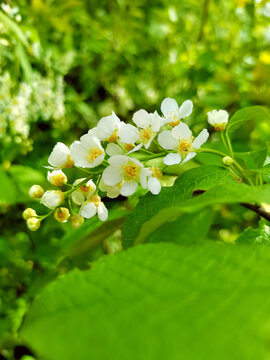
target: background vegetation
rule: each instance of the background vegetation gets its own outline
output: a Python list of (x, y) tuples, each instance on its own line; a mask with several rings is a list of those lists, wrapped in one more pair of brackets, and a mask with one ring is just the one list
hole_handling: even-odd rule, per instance
[[(29, 201), (28, 190), (31, 185), (38, 183), (45, 186), (47, 158), (55, 143), (59, 141), (69, 144), (83, 134), (103, 116), (110, 114), (112, 110), (124, 121), (129, 122), (133, 113), (141, 108), (151, 111), (160, 110), (161, 101), (167, 96), (177, 99), (178, 103), (190, 98), (194, 104), (194, 111), (188, 122), (196, 134), (207, 125), (206, 112), (215, 109), (225, 109), (231, 114), (242, 107), (254, 105), (270, 106), (270, 2), (265, 0), (189, 0), (185, 1), (173, 0), (20, 0), (1, 3), (0, 16), (0, 223), (0, 359), (27, 359), (28, 354), (36, 358), (18, 336), (18, 331), (33, 299), (47, 283), (75, 268), (87, 269), (104, 254), (116, 253), (122, 249), (121, 230), (127, 216), (137, 203), (138, 197), (133, 196), (128, 200), (108, 201), (111, 212), (109, 222), (102, 225), (95, 218), (88, 221), (77, 231), (50, 218), (37, 233), (29, 233), (21, 216), (23, 208), (39, 204)], [(148, 241), (153, 242), (165, 241), (186, 242), (191, 239), (199, 242), (205, 238), (220, 242), (234, 242), (245, 228), (257, 225), (258, 218), (256, 214), (238, 205), (222, 205), (215, 203), (211, 209), (207, 208), (199, 213), (186, 214), (170, 227), (171, 237), (167, 239), (168, 229), (153, 231)], [(267, 147), (270, 142), (270, 117), (264, 117), (255, 127), (248, 124), (233, 134), (234, 147), (239, 153), (260, 146), (259, 154), (252, 156), (252, 166), (262, 167), (267, 158)], [(216, 158), (199, 155), (196, 160), (185, 165), (177, 174), (202, 164), (212, 166), (221, 164)], [(262, 220), (255, 236), (264, 237), (270, 227)], [(210, 146), (219, 147), (219, 136), (213, 133)], [(187, 233), (177, 237), (181, 225), (189, 224)], [(133, 241), (129, 226), (126, 222), (126, 242)], [(67, 359), (67, 354), (58, 353), (55, 345), (58, 360)], [(266, 182), (270, 180), (270, 175), (265, 175)], [(108, 271), (105, 265), (104, 277)]]

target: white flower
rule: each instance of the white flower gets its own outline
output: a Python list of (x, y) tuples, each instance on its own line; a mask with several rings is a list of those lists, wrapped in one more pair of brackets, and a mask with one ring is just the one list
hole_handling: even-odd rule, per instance
[(98, 123), (96, 128), (97, 132), (97, 137), (102, 141), (106, 140), (107, 141), (111, 143), (114, 143), (118, 138), (118, 133), (121, 126), (123, 124), (113, 111), (111, 115), (107, 116), (100, 119)]
[(181, 119), (184, 118), (188, 117), (192, 112), (193, 106), (193, 104), (191, 100), (187, 100), (183, 102), (181, 106), (179, 107), (175, 99), (169, 98), (165, 98), (162, 102), (161, 106), (161, 110), (165, 118), (170, 124), (171, 126), (175, 126), (179, 124)]
[(134, 152), (135, 151), (139, 149), (140, 147), (144, 145), (147, 150), (150, 146), (152, 141), (156, 135), (159, 131), (161, 126), (164, 124), (164, 120), (160, 117), (156, 111), (153, 113), (149, 113), (143, 109), (142, 109), (138, 111), (133, 115), (133, 121), (137, 126), (139, 129), (139, 137), (138, 141), (142, 144), (136, 146), (136, 150), (134, 148)]
[(64, 144), (60, 142), (58, 142), (54, 147), (49, 157), (48, 161), (51, 166), (55, 168), (61, 169), (62, 168), (68, 168), (72, 167), (74, 163), (70, 155), (70, 151), (68, 147)]
[[(129, 196), (135, 193), (139, 183), (144, 189), (148, 188), (151, 192), (156, 193), (157, 189), (152, 181), (148, 181), (152, 174), (149, 168), (144, 168), (142, 163), (136, 159), (123, 155), (113, 155), (108, 161), (110, 165), (105, 169), (102, 176), (102, 180), (104, 184), (110, 186), (114, 186), (118, 185), (120, 188), (120, 194), (124, 196)], [(149, 189), (148, 185), (151, 187)]]
[(101, 203), (101, 198), (97, 195), (92, 195), (82, 206), (80, 210), (80, 215), (84, 218), (88, 219), (96, 215), (97, 214), (100, 221), (106, 221), (108, 217), (108, 211), (106, 207), (102, 201)]
[(229, 116), (228, 112), (224, 110), (214, 110), (212, 111), (207, 113), (208, 117), (208, 123), (214, 127), (216, 131), (222, 131), (225, 129), (228, 122)]
[(64, 195), (62, 191), (58, 190), (49, 190), (45, 192), (41, 199), (41, 203), (47, 207), (51, 209), (53, 209), (60, 205), (64, 200)]
[(103, 192), (106, 192), (107, 197), (111, 198), (115, 198), (119, 196), (120, 195), (121, 183), (114, 186), (111, 186), (107, 185), (101, 180), (99, 185), (99, 189)]
[(130, 124), (123, 124), (120, 129), (119, 132), (119, 137), (120, 143), (122, 143), (123, 144), (125, 149), (128, 151), (132, 150), (134, 148), (134, 144), (138, 141), (140, 136), (139, 131), (136, 127)]
[[(82, 185), (77, 189), (71, 193), (71, 197), (73, 202), (78, 205), (82, 205), (91, 195), (93, 195), (96, 190), (96, 186), (92, 180), (90, 180), (86, 183), (85, 183)], [(78, 179), (72, 184), (75, 186), (82, 182), (86, 178), (80, 178), (82, 179)]]
[(39, 185), (33, 185), (29, 190), (29, 196), (34, 199), (40, 198), (42, 197), (44, 193), (44, 189)]
[(102, 147), (99, 138), (95, 137), (88, 133), (88, 134), (82, 136), (79, 141), (74, 141), (71, 146), (71, 155), (74, 161), (76, 166), (84, 168), (91, 168), (95, 167), (99, 165), (103, 162), (105, 154), (103, 147)]
[(48, 172), (47, 177), (47, 179), (52, 185), (57, 186), (62, 186), (67, 183), (67, 177), (62, 170), (55, 170), (51, 172)]
[(209, 134), (207, 130), (203, 129), (196, 138), (195, 140), (189, 127), (185, 123), (181, 123), (171, 130), (172, 131), (166, 130), (159, 134), (158, 139), (159, 144), (166, 150), (175, 150), (177, 153), (171, 153), (164, 157), (163, 161), (166, 165), (170, 165), (179, 164), (183, 158), (182, 164), (196, 156), (196, 152), (191, 151), (194, 149), (199, 149), (203, 143), (207, 141)]

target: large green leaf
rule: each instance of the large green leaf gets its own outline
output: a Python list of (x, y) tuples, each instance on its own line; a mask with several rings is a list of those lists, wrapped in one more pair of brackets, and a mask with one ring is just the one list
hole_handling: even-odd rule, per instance
[[(217, 166), (204, 166), (192, 169), (186, 172), (178, 178), (173, 186), (169, 188), (163, 188), (158, 196), (146, 194), (139, 202), (132, 213), (127, 218), (123, 231), (123, 246), (128, 247), (134, 244), (135, 240), (138, 235), (143, 224), (148, 221), (154, 216), (158, 214), (163, 210), (166, 211), (167, 207), (176, 206), (181, 202), (191, 197), (194, 190), (201, 189), (206, 190), (225, 179), (228, 175), (226, 170)], [(160, 218), (150, 224), (147, 228), (149, 234), (164, 222), (162, 218)]]
[(21, 339), (36, 352), (38, 358), (50, 360), (85, 360), (89, 359), (102, 360), (111, 360), (126, 359), (132, 360), (219, 359), (267, 359), (270, 355), (269, 345), (270, 327), (270, 278), (269, 271), (270, 253), (266, 247), (247, 247), (224, 246), (208, 242), (205, 246), (184, 247), (172, 244), (150, 244), (136, 247), (120, 254), (103, 258), (92, 270), (83, 272), (74, 271), (50, 284), (35, 301), (21, 329)]
[(268, 111), (264, 108), (260, 106), (251, 106), (253, 107), (248, 107), (241, 109), (234, 113), (229, 122), (227, 126), (226, 131), (229, 135), (230, 134), (236, 130), (242, 125), (248, 121), (252, 121), (257, 122), (267, 121), (270, 122), (270, 115)]
[(180, 244), (188, 244), (201, 243), (202, 240), (206, 238), (209, 230), (212, 224), (213, 218), (213, 212), (212, 208), (205, 208), (197, 213), (191, 214), (186, 213), (179, 216), (172, 220), (165, 223), (152, 232), (147, 239), (148, 242), (172, 242)]

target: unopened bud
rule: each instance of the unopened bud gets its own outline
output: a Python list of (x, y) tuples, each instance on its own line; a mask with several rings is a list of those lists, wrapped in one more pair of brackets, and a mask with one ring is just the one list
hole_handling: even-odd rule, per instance
[(53, 209), (60, 205), (64, 200), (64, 195), (62, 191), (58, 190), (49, 190), (45, 192), (41, 199), (41, 203), (47, 207), (51, 209)]
[(39, 219), (35, 217), (30, 217), (32, 218), (27, 219), (27, 227), (32, 231), (36, 231), (40, 226), (40, 221)]
[(54, 218), (59, 222), (63, 223), (67, 222), (68, 218), (69, 220), (70, 214), (70, 213), (68, 209), (64, 207), (61, 207), (57, 209), (56, 210), (54, 214)]
[(48, 172), (47, 179), (52, 185), (57, 186), (62, 186), (67, 183), (67, 177), (62, 170), (55, 170), (51, 172)]
[(44, 189), (39, 185), (33, 185), (29, 190), (29, 196), (34, 199), (39, 198), (41, 198), (42, 197), (44, 193)]
[(70, 219), (71, 226), (75, 229), (79, 228), (83, 223), (84, 222), (84, 218), (81, 216), (77, 214), (73, 215), (72, 215)]
[(222, 158), (222, 160), (223, 164), (227, 166), (231, 166), (234, 162), (234, 161), (230, 156), (226, 156)]
[(24, 210), (23, 214), (23, 218), (26, 220), (32, 217), (36, 217), (37, 215), (36, 211), (35, 210), (31, 208), (28, 208)]

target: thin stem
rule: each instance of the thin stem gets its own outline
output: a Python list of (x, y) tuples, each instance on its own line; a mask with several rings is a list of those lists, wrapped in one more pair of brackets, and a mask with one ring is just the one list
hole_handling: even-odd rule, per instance
[(193, 151), (199, 153), (203, 152), (216, 154), (217, 155), (223, 157), (227, 156), (227, 154), (225, 154), (219, 151), (213, 149), (207, 148), (202, 148), (198, 149), (194, 149)]
[(226, 131), (225, 136), (226, 138), (229, 151), (230, 154), (233, 159), (234, 156), (233, 151), (230, 139), (227, 132)]

